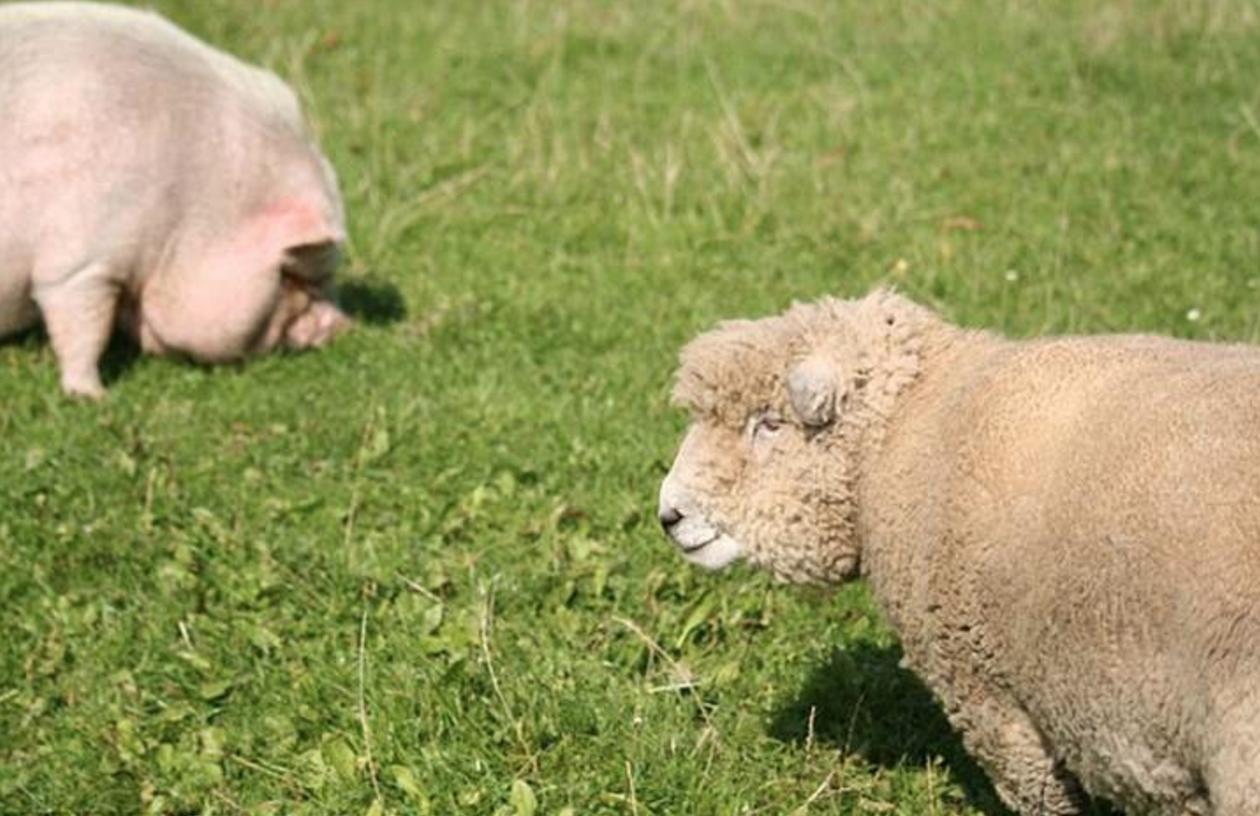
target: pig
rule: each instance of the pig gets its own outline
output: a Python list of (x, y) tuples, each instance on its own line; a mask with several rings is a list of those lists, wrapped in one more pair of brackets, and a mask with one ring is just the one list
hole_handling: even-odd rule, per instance
[(145, 353), (179, 355), (207, 364), (239, 360), (280, 348), (298, 349), (322, 345), (351, 323), (335, 302), (332, 280), (346, 236), (344, 209), (335, 172), (317, 146), (293, 91), (277, 77), (209, 46), (154, 13), (86, 1), (0, 4), (0, 307), (0, 337), (27, 330), (43, 320), (59, 369), (62, 391), (88, 399), (104, 396), (98, 362), (116, 326), (131, 334)]

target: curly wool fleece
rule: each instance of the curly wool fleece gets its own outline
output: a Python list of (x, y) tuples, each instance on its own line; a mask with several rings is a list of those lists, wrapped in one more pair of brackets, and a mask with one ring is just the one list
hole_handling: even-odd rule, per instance
[(700, 516), (752, 562), (795, 581), (833, 581), (865, 575), (902, 638), (907, 665), (926, 680), (1007, 804), (1026, 815), (1086, 813), (1085, 792), (1109, 798), (1131, 814), (1242, 816), (1260, 814), (1260, 350), (1249, 346), (1196, 343), (1146, 336), (1074, 337), (1019, 342), (956, 328), (898, 295), (882, 291), (857, 301), (826, 299), (765, 320), (727, 323), (686, 347), (675, 393), (694, 419), (669, 478), (669, 513)]

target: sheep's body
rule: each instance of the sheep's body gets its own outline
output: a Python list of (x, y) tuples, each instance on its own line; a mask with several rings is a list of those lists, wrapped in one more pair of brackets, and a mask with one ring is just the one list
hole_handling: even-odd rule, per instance
[[(819, 542), (821, 548), (860, 550), (860, 567), (902, 638), (908, 665), (926, 680), (1008, 804), (1025, 814), (1075, 814), (1084, 807), (1080, 787), (1121, 804), (1130, 814), (1243, 816), (1260, 810), (1260, 349), (1131, 336), (1015, 342), (955, 329), (898, 297), (880, 294), (856, 303), (798, 307), (794, 313), (808, 340), (781, 349), (779, 383), (804, 353), (816, 352), (827, 321), (895, 318), (896, 330), (858, 332), (859, 349), (840, 350), (838, 419), (798, 445), (784, 436), (760, 456), (764, 464), (777, 452), (846, 460), (835, 503), (847, 514), (852, 541)], [(757, 527), (709, 497), (719, 482), (705, 480), (680, 458), (670, 490), (709, 512), (715, 526), (736, 539)], [(729, 328), (705, 341), (680, 379), (679, 397), (697, 411), (697, 427), (716, 420), (705, 409), (705, 369), (724, 344), (748, 366), (746, 351)], [(879, 385), (882, 360), (904, 361), (907, 348), (919, 365), (912, 383), (890, 389)], [(754, 533), (742, 544), (754, 560), (775, 567), (777, 541)], [(750, 387), (749, 412), (777, 404)], [(710, 469), (720, 460), (711, 453), (697, 457)], [(886, 410), (862, 411), (874, 400), (890, 404)], [(798, 492), (818, 494), (818, 485), (798, 486)], [(844, 412), (866, 417), (845, 423)]]
[(973, 338), (926, 360), (920, 383), (905, 393), (883, 443), (858, 486), (859, 526), (866, 572), (902, 636), (910, 665), (936, 690), (970, 748), (991, 767), (1005, 797), (1024, 812), (1072, 812), (1070, 782), (1041, 785), (1057, 758), (1093, 793), (1113, 799), (1136, 813), (1260, 814), (1260, 434), (1260, 351), (1133, 337), (1020, 344)]

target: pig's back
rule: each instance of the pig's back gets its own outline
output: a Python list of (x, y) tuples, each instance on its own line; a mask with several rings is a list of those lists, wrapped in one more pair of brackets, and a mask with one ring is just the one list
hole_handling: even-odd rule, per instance
[(10, 156), (54, 142), (62, 155), (72, 152), (66, 137), (82, 136), (85, 143), (78, 145), (96, 164), (132, 150), (143, 153), (150, 165), (162, 155), (212, 153), (210, 162), (218, 173), (224, 142), (247, 132), (266, 135), (272, 142), (311, 142), (296, 96), (280, 79), (203, 43), (156, 14), (122, 7), (73, 2), (0, 4), (0, 111), (0, 142)]
[(264, 151), (258, 145), (309, 143), (296, 97), (278, 78), (208, 46), (153, 13), (89, 3), (55, 2), (0, 5), (0, 153), (6, 160), (0, 168), (0, 335), (23, 327), (15, 324), (32, 318), (28, 308), (11, 306), (46, 267), (59, 276), (108, 255), (121, 266), (141, 267), (154, 263), (181, 220), (228, 221), (233, 214), (214, 211), (216, 202), (241, 199), (224, 192), (263, 184), (250, 158)]
[(33, 79), (62, 85), (94, 76), (134, 92), (153, 92), (163, 86), (176, 87), (193, 94), (230, 94), (253, 112), (260, 125), (306, 133), (298, 101), (287, 85), (273, 74), (250, 65), (199, 40), (154, 12), (104, 4), (60, 1), (0, 4), (0, 95)]

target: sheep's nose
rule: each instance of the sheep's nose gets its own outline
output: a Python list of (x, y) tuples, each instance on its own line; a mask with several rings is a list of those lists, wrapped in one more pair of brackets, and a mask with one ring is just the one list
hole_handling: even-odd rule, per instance
[(683, 516), (679, 511), (672, 507), (668, 507), (661, 510), (659, 514), (659, 520), (663, 529), (668, 533), (672, 527), (682, 520)]

